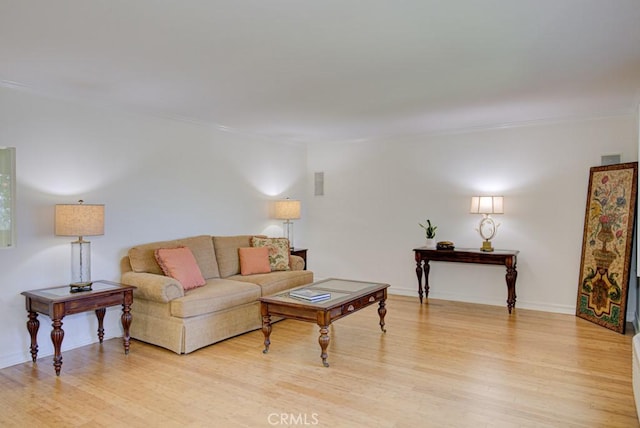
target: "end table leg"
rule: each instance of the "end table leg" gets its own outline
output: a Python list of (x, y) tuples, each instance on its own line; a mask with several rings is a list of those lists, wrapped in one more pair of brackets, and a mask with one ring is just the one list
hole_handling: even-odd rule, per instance
[(98, 329), (97, 331), (100, 344), (101, 343), (103, 343), (104, 333), (103, 321), (106, 312), (106, 308), (100, 308), (95, 310), (98, 322)]
[(63, 323), (62, 323), (61, 319), (54, 319), (52, 324), (53, 328), (51, 334), (51, 338), (54, 346), (54, 350), (53, 363), (57, 377), (60, 373), (62, 364), (61, 345), (64, 337), (64, 331), (62, 328)]
[(327, 361), (328, 354), (326, 353), (330, 340), (328, 333), (328, 326), (321, 326), (320, 330), (319, 343), (321, 347), (321, 354), (322, 362), (324, 367), (329, 367), (329, 363)]
[(384, 319), (387, 311), (385, 305), (385, 300), (381, 300), (379, 303), (378, 313), (380, 318), (380, 327), (382, 331), (382, 332), (386, 333), (386, 329), (384, 328), (385, 324)]
[(30, 352), (32, 357), (32, 361), (35, 363), (37, 359), (38, 350), (37, 337), (37, 333), (39, 329), (39, 320), (37, 319), (38, 315), (36, 312), (29, 312), (27, 324), (27, 328), (30, 334), (31, 342), (30, 348)]
[(132, 316), (130, 310), (130, 306), (129, 300), (125, 299), (125, 303), (122, 304), (123, 308), (121, 318), (121, 323), (123, 327), (123, 343), (125, 354), (126, 356), (129, 352), (130, 348), (130, 327), (132, 320)]
[(267, 314), (262, 316), (262, 330), (264, 337), (264, 343), (265, 347), (263, 351), (264, 354), (268, 353), (270, 344), (270, 335), (272, 330), (271, 321), (270, 323), (271, 318), (269, 314)]

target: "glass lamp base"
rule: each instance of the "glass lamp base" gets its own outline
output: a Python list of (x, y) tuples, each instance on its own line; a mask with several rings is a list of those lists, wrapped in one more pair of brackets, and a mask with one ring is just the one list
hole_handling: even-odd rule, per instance
[(72, 290), (77, 289), (77, 291), (85, 291), (85, 289), (90, 289), (92, 281), (91, 280), (91, 270), (90, 243), (89, 241), (85, 241), (80, 238), (78, 241), (71, 242), (71, 278), (70, 285)]
[(284, 222), (283, 223), (283, 231), (285, 235), (285, 238), (287, 238), (289, 242), (290, 251), (294, 249), (293, 238), (293, 222), (289, 220), (288, 220)]

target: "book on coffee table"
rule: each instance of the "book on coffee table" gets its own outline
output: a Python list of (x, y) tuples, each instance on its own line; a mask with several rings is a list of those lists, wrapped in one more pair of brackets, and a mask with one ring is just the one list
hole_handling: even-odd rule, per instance
[(318, 301), (329, 299), (332, 295), (328, 292), (308, 289), (303, 289), (299, 290), (294, 290), (289, 292), (289, 296), (292, 297), (302, 299), (313, 302)]

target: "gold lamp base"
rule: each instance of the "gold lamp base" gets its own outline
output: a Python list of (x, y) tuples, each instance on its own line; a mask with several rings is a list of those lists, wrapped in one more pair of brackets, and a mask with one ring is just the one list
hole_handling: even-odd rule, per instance
[(491, 242), (489, 240), (485, 240), (487, 241), (484, 241), (480, 250), (484, 252), (493, 252), (494, 250), (495, 249), (491, 246)]
[(91, 291), (92, 289), (92, 282), (83, 282), (81, 283), (74, 283), (70, 284), (70, 292), (73, 293), (85, 291)]

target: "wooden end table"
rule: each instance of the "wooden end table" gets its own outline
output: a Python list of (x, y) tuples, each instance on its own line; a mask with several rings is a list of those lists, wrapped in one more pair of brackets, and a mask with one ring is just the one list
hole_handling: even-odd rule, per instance
[(308, 249), (304, 248), (291, 248), (290, 252), (292, 256), (293, 255), (301, 257), (304, 261), (305, 265), (304, 266), (304, 270), (307, 270), (307, 253)]
[(38, 313), (49, 316), (52, 321), (51, 339), (54, 346), (53, 364), (55, 369), (56, 375), (60, 375), (62, 363), (61, 349), (64, 333), (62, 320), (66, 315), (79, 313), (94, 310), (98, 320), (98, 337), (101, 344), (103, 342), (104, 334), (103, 322), (107, 307), (118, 305), (122, 305), (121, 321), (124, 331), (123, 341), (125, 354), (129, 354), (130, 342), (129, 328), (132, 320), (130, 309), (133, 299), (133, 291), (136, 287), (108, 281), (95, 281), (92, 285), (92, 290), (72, 293), (69, 286), (56, 287), (22, 292), (26, 299), (26, 308), (28, 315), (27, 328), (31, 337), (31, 343), (30, 350), (33, 362), (36, 362), (38, 350), (37, 337), (39, 326)]
[(506, 265), (506, 281), (508, 293), (507, 300), (507, 307), (510, 314), (511, 314), (516, 302), (516, 286), (517, 272), (516, 267), (518, 250), (495, 250), (491, 252), (485, 252), (478, 249), (466, 249), (443, 250), (429, 249), (425, 247), (414, 248), (416, 267), (416, 273), (418, 281), (418, 291), (421, 305), (423, 300), (422, 276), (424, 271), (424, 278), (425, 282), (424, 287), (425, 298), (428, 298), (429, 288), (429, 283), (428, 278), (430, 269), (429, 262), (434, 261), (499, 265)]
[(380, 320), (379, 324), (382, 331), (386, 333), (384, 319), (386, 313), (385, 300), (386, 302), (388, 284), (382, 284), (336, 279), (326, 279), (297, 289), (309, 289), (328, 292), (332, 295), (329, 299), (317, 302), (310, 302), (290, 297), (289, 291), (275, 295), (261, 298), (262, 330), (264, 335), (265, 355), (269, 350), (271, 329), (271, 315), (311, 322), (316, 322), (320, 328), (320, 335), (318, 341), (320, 345), (322, 362), (325, 367), (329, 367), (327, 360), (327, 349), (330, 339), (328, 334), (329, 326), (332, 322), (377, 302), (379, 303), (378, 312)]

